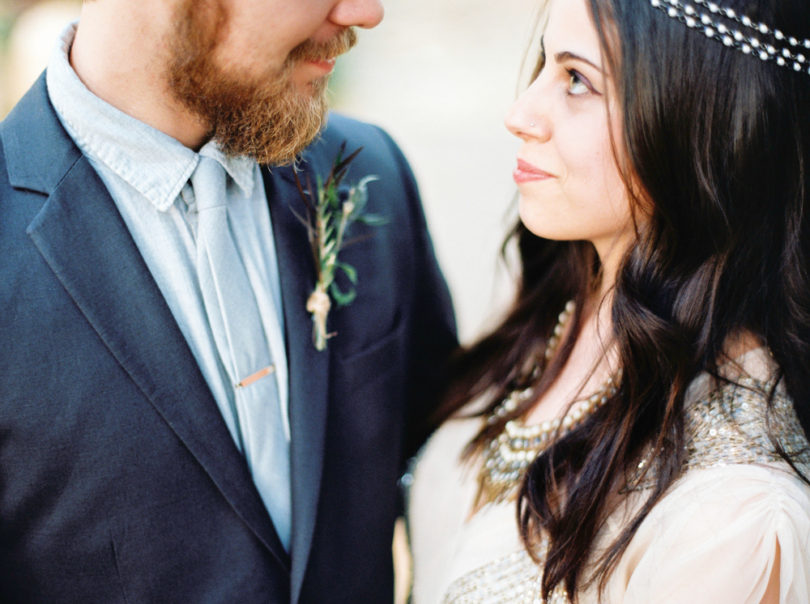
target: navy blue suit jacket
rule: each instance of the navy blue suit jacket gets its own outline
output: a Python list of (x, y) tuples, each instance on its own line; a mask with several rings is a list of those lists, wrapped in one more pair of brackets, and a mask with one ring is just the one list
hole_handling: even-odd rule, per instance
[(351, 167), (349, 182), (374, 173), (380, 180), (369, 185), (369, 210), (388, 219), (383, 227), (356, 225), (359, 241), (341, 255), (359, 271), (358, 296), (350, 306), (332, 311), (328, 328), (337, 334), (323, 353), (314, 349), (306, 300), (314, 284), (314, 270), (305, 230), (291, 210), (302, 210), (290, 168), (263, 170), (279, 258), (289, 365), (293, 520), (290, 555), (286, 553), (185, 341), (102, 181), (58, 122), (41, 78), (0, 127), (0, 529), (0, 600), (23, 602), (383, 602), (392, 600), (391, 535), (398, 504), (395, 485), (407, 440), (426, 413), (444, 360), (456, 341), (448, 291), (437, 267), (412, 175), (398, 148), (382, 130), (334, 115), (322, 136), (304, 153), (303, 176), (327, 175), (341, 142), (364, 149)]

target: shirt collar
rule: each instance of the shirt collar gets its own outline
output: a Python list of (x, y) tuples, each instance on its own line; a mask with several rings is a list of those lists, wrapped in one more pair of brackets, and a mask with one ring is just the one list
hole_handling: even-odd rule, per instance
[[(164, 133), (124, 113), (93, 94), (81, 81), (69, 63), (68, 55), (77, 27), (75, 21), (65, 29), (49, 61), (46, 74), (49, 97), (63, 125), (82, 151), (92, 159), (105, 165), (145, 197), (160, 211), (165, 211), (172, 205), (199, 162), (201, 155)], [(214, 141), (209, 141), (199, 152), (219, 161), (246, 197), (252, 195), (255, 179), (255, 161), (247, 157), (226, 156)]]

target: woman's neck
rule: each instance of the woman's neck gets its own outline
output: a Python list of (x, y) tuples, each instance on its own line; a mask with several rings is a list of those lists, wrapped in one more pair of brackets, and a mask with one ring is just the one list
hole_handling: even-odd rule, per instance
[[(581, 400), (602, 389), (610, 377), (616, 375), (619, 369), (618, 355), (613, 338), (611, 315), (612, 293), (605, 297), (595, 295), (582, 310), (582, 325), (570, 354), (564, 366), (551, 385), (536, 402), (526, 419), (526, 423), (539, 423), (561, 416), (572, 401)], [(570, 331), (573, 326), (570, 322), (565, 332)], [(571, 334), (564, 333), (562, 342)]]

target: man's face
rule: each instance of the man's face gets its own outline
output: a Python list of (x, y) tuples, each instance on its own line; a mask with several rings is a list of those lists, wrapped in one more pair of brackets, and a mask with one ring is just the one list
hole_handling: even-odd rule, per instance
[(226, 152), (236, 155), (250, 155), (262, 163), (288, 164), (317, 134), (326, 116), (325, 90), (335, 57), (347, 51), (355, 42), (355, 32), (348, 26), (330, 19), (330, 14), (340, 2), (333, 0), (180, 0), (175, 19), (175, 31), (170, 40), (169, 83), (174, 96), (197, 115)]

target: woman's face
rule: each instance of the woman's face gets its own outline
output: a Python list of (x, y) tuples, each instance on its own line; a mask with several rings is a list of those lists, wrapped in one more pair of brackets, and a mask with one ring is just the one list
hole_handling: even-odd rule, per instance
[(598, 37), (585, 0), (551, 0), (548, 22), (543, 39), (545, 65), (537, 78), (513, 105), (506, 119), (506, 127), (523, 142), (518, 154), (514, 177), (520, 192), (519, 212), (522, 222), (535, 235), (554, 240), (588, 240), (594, 244), (607, 271), (611, 257), (616, 263), (635, 236), (630, 210), (629, 197), (618, 167), (611, 143), (611, 127), (617, 145), (622, 141), (619, 107), (611, 106), (610, 119), (606, 99), (615, 99), (613, 79), (605, 71)]

